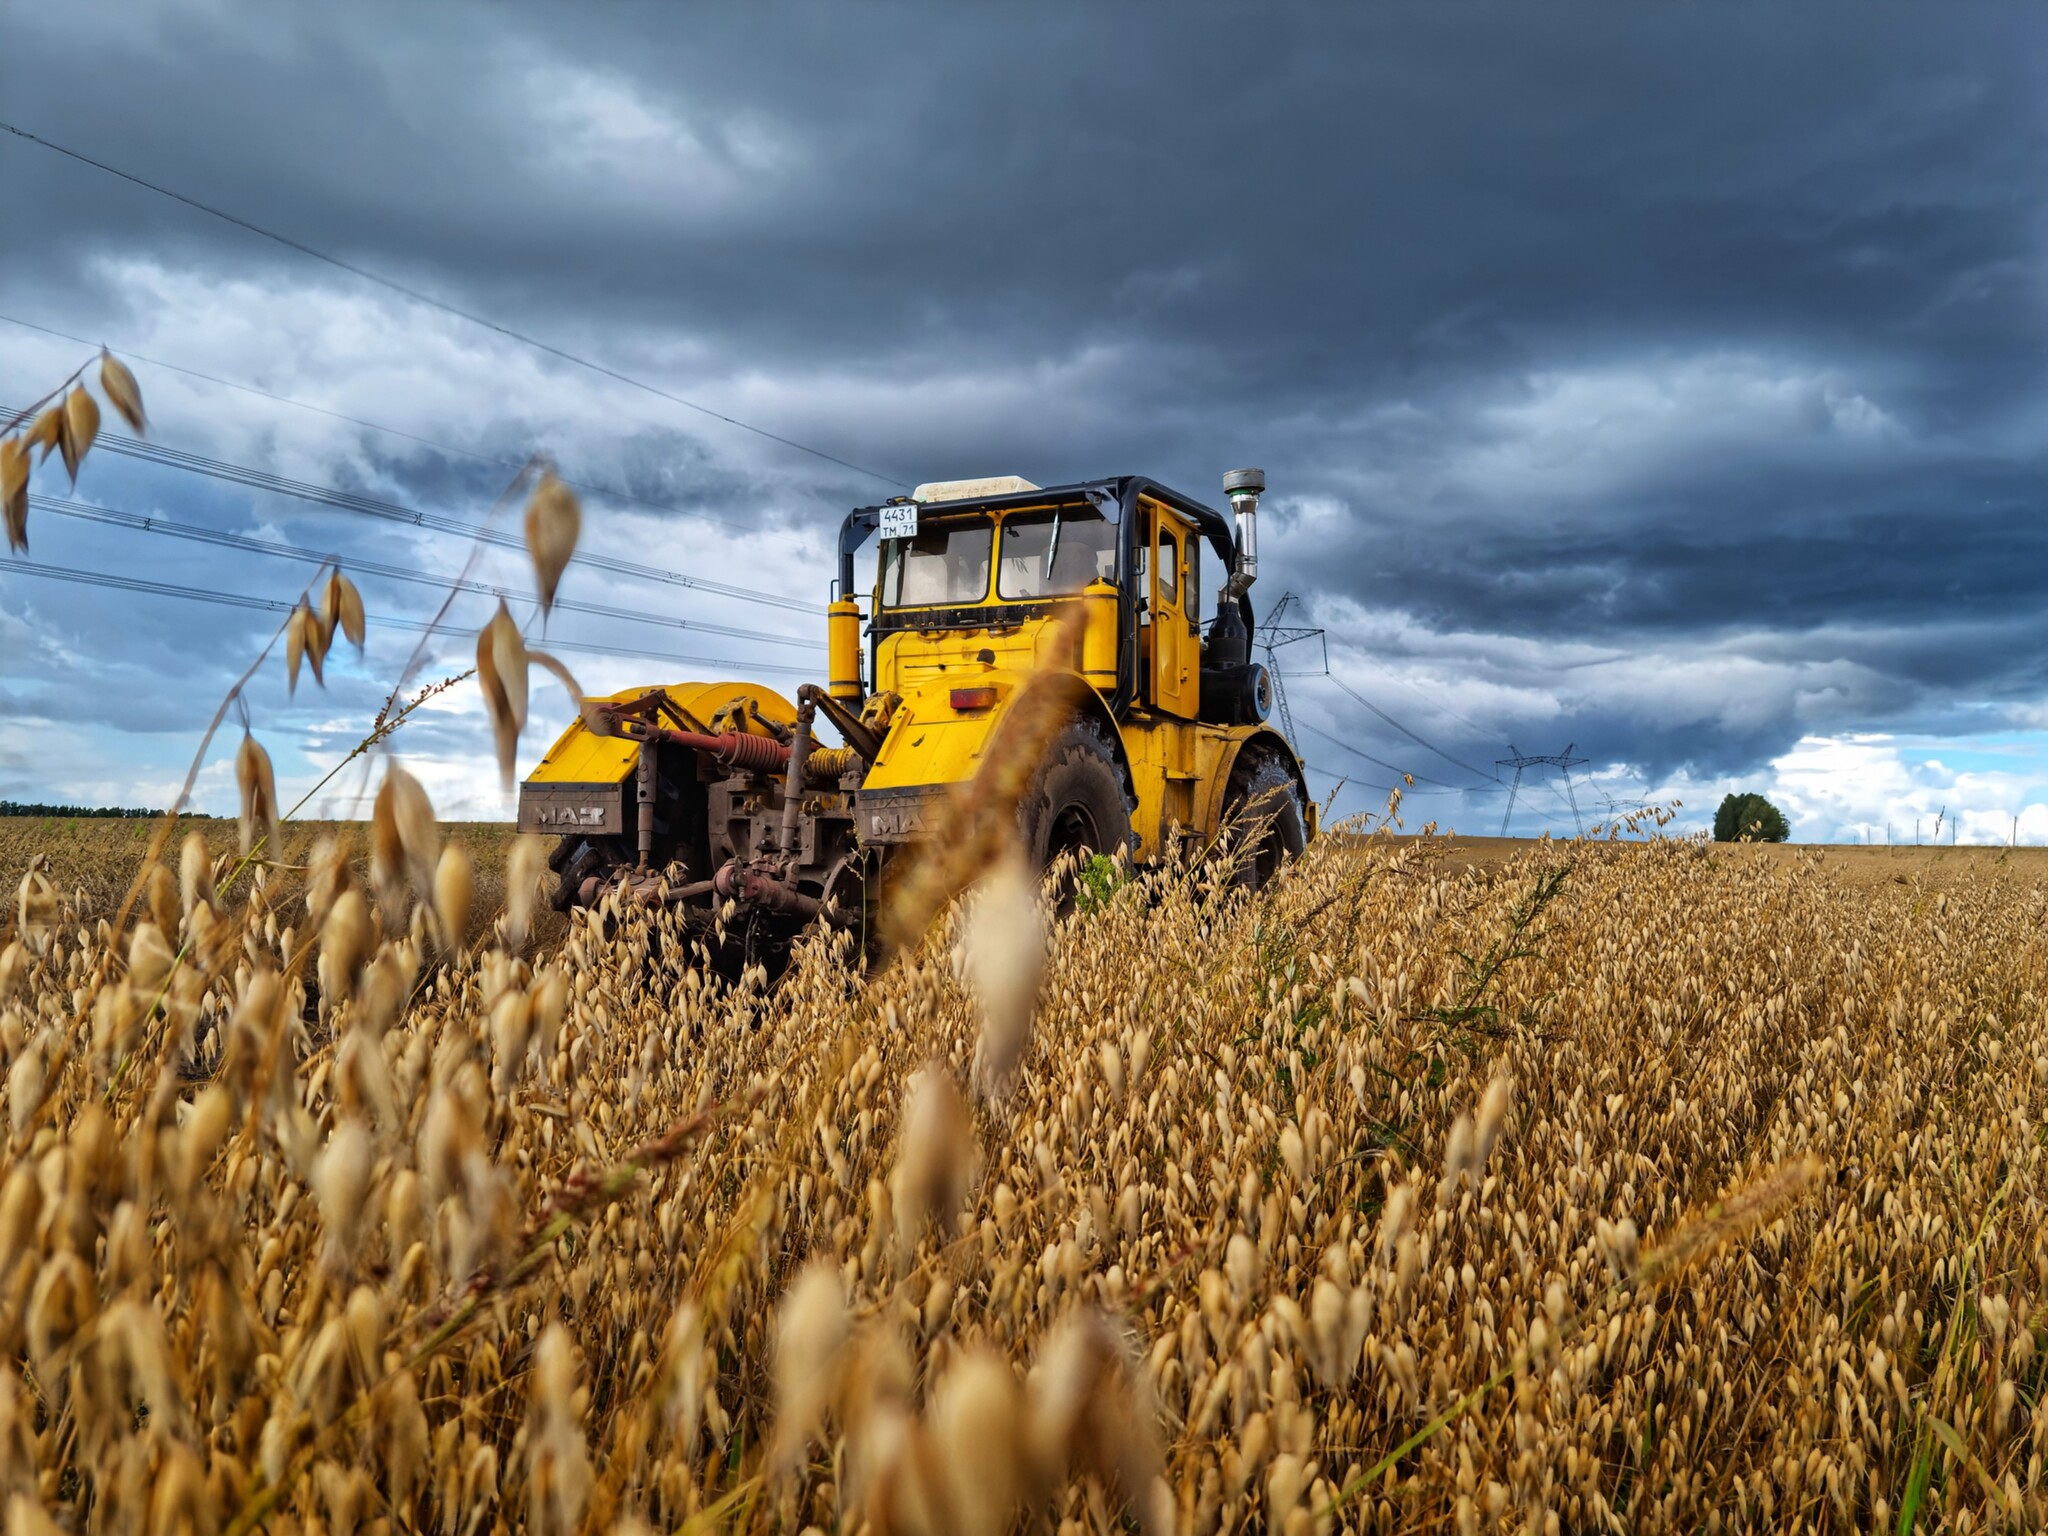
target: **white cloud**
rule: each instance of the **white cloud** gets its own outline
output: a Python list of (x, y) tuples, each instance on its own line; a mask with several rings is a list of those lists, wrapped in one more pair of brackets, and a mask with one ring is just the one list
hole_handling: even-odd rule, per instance
[[(1805, 738), (1772, 762), (1770, 787), (1763, 791), (1793, 819), (1795, 836), (1802, 840), (1864, 842), (1911, 842), (1916, 834), (1931, 842), (1939, 818), (1943, 841), (2005, 844), (2016, 834), (2021, 841), (2048, 842), (2048, 767), (1960, 769), (1935, 758), (1911, 758), (1894, 737), (1880, 733)], [(1951, 756), (1973, 755), (1967, 742), (1951, 743)]]

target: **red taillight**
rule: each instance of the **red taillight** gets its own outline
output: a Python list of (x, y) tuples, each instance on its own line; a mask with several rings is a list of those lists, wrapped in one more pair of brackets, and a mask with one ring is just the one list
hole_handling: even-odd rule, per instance
[(997, 691), (993, 686), (952, 689), (950, 693), (950, 706), (957, 711), (979, 710), (993, 708), (997, 700)]

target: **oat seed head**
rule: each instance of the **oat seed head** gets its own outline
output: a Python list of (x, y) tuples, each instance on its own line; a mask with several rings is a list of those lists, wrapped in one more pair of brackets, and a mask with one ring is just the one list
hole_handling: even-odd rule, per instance
[(251, 734), (245, 733), (236, 758), (236, 775), (240, 799), (240, 851), (245, 858), (251, 856), (259, 837), (264, 838), (269, 858), (277, 857), (280, 840), (279, 810), (274, 775), (269, 755)]
[(526, 723), (529, 694), (528, 653), (519, 630), (501, 599), (496, 612), (477, 637), (476, 670), (496, 746), (503, 786), (509, 794), (512, 786), (519, 737)]
[(372, 869), (385, 905), (391, 912), (401, 912), (408, 890), (422, 900), (430, 901), (440, 852), (440, 830), (428, 795), (415, 777), (394, 762), (389, 766), (374, 802), (372, 820)]
[(543, 613), (550, 612), (561, 576), (572, 557), (581, 531), (581, 510), (576, 498), (566, 485), (550, 470), (542, 475), (527, 506), (524, 519), (525, 540), (534, 569), (537, 589)]
[(1009, 1092), (1030, 1039), (1031, 1023), (1045, 966), (1045, 920), (1037, 882), (1026, 868), (1021, 849), (1012, 843), (974, 892), (964, 919), (963, 949), (966, 971), (981, 1006), (982, 1020), (975, 1061), (976, 1085), (988, 1096), (1001, 1096)]

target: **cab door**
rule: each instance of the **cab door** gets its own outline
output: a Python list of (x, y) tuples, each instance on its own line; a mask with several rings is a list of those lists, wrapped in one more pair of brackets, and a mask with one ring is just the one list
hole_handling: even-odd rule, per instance
[(1150, 505), (1152, 527), (1148, 613), (1151, 634), (1152, 702), (1160, 712), (1188, 719), (1195, 718), (1198, 708), (1200, 634), (1186, 603), (1188, 558), (1195, 555), (1193, 526), (1166, 506), (1155, 503)]

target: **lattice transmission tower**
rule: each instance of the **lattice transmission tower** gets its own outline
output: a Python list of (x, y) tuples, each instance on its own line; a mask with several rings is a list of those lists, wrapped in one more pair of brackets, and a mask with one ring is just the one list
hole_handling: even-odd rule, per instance
[(1569, 743), (1562, 753), (1545, 755), (1523, 755), (1510, 743), (1510, 756), (1496, 761), (1496, 768), (1513, 767), (1514, 774), (1500, 836), (1505, 837), (1522, 781), (1522, 774), (1526, 768), (1545, 766), (1557, 767), (1563, 779), (1567, 798), (1573, 815), (1577, 834), (1583, 835), (1583, 822), (1577, 803), (1570, 772), (1573, 767), (1588, 765), (1589, 759), (1572, 756), (1574, 743)]
[(1256, 631), (1255, 642), (1264, 651), (1282, 729), (1289, 743), (1299, 749), (1276, 652), (1279, 648), (1311, 640), (1319, 644), (1322, 676), (1328, 673), (1326, 635), (1322, 628), (1283, 625), (1281, 621), (1287, 610), (1296, 600), (1292, 591), (1283, 593)]

